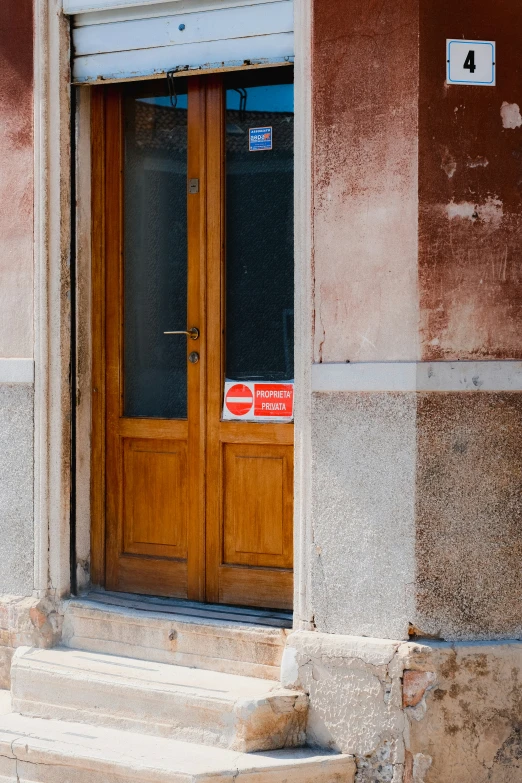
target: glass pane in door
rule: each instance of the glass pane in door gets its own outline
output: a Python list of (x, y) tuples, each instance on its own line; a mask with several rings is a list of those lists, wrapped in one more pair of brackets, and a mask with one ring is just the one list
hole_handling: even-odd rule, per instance
[(165, 331), (186, 330), (187, 317), (187, 89), (185, 80), (177, 79), (177, 99), (173, 101), (164, 94), (148, 94), (137, 84), (127, 92), (124, 101), (124, 360), (124, 415), (128, 417), (173, 418), (187, 418), (187, 344), (185, 335), (164, 335)]
[(226, 82), (226, 320), (226, 377), (232, 380), (255, 380), (278, 381), (294, 379), (294, 317), (293, 158), (294, 111), (292, 69), (288, 67), (277, 71), (271, 69), (229, 76)]

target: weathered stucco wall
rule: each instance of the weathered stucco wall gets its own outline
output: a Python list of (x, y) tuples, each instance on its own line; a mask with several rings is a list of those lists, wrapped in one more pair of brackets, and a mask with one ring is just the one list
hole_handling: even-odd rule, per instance
[(522, 745), (521, 726), (522, 704), (522, 642), (499, 644), (467, 644), (422, 646), (409, 653), (404, 666), (407, 671), (403, 674), (404, 692), (405, 711), (408, 722), (408, 735), (405, 783), (441, 783), (449, 780), (464, 783), (515, 783), (522, 779)]
[[(519, 358), (522, 354), (522, 120), (520, 115), (522, 66), (520, 59), (520, 30), (522, 26), (522, 5), (516, 0), (504, 0), (493, 5), (486, 0), (429, 0), (422, 4), (420, 29), (419, 166), (419, 281), (421, 312), (422, 354), (424, 359)], [(464, 37), (473, 40), (495, 40), (497, 44), (497, 87), (445, 86), (445, 60), (443, 53), (445, 39)]]
[(417, 633), (449, 639), (522, 638), (522, 584), (521, 580), (522, 544), (522, 393), (459, 392), (442, 394), (423, 394), (418, 396), (417, 427), (416, 520), (416, 611), (414, 623), (418, 628)]
[(418, 190), (417, 183), (418, 15), (417, 0), (353, 1), (348, 8), (343, 0), (315, 0), (313, 47), (314, 194), (315, 362), (417, 359), (418, 350), (417, 239)]
[(409, 625), (414, 617), (415, 539), (416, 394), (319, 394), (314, 396), (312, 412), (313, 462), (312, 473), (313, 525), (312, 570), (312, 610), (315, 625), (319, 631), (407, 639)]
[(0, 82), (0, 155), (1, 161), (0, 194), (0, 357), (33, 357), (33, 92), (33, 0), (3, 0), (0, 4), (0, 68), (2, 75)]
[(310, 697), (307, 737), (310, 743), (354, 754), (357, 766), (356, 783), (514, 783), (522, 778), (522, 742), (520, 733), (522, 660), (522, 643), (486, 644), (421, 644), (297, 631), (289, 637), (283, 660), (282, 679), (285, 686), (303, 687)]
[(411, 635), (449, 640), (508, 639), (522, 637), (522, 587), (520, 576), (522, 549), (522, 395), (517, 392), (492, 393), (477, 391), (445, 393), (334, 393), (314, 395), (312, 410), (312, 546), (311, 607), (315, 628), (324, 632), (406, 639)]
[[(392, 638), (425, 637), (454, 640), (519, 638), (522, 633), (522, 588), (519, 577), (522, 548), (521, 386), (513, 383), (509, 363), (498, 369), (498, 392), (482, 392), (479, 372), (475, 391), (416, 392), (387, 393), (386, 380), (368, 391), (357, 391), (357, 365), (362, 362), (391, 362), (390, 377), (403, 360), (439, 361), (508, 359), (522, 357), (522, 66), (519, 55), (522, 6), (518, 1), (504, 0), (493, 7), (485, 1), (355, 2), (350, 7), (318, 0), (314, 3), (313, 114), (315, 363), (351, 364), (347, 388), (314, 395), (312, 430), (312, 520), (310, 613), (318, 631)], [(497, 88), (446, 86), (446, 38), (497, 40)]]
[(33, 588), (33, 387), (27, 384), (0, 384), (0, 594), (31, 595)]

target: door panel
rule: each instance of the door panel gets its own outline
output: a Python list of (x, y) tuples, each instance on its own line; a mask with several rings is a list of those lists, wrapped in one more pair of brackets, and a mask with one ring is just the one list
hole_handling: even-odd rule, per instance
[(224, 444), (224, 562), (228, 565), (239, 565), (292, 568), (293, 529), (292, 522), (293, 500), (293, 447), (241, 444)]
[[(102, 524), (96, 524), (92, 546), (96, 567), (108, 589), (271, 608), (292, 607), (293, 522), (293, 424), (222, 421), (224, 380), (293, 381), (293, 173), (291, 69), (270, 69), (232, 77), (218, 76), (175, 78), (177, 95), (170, 96), (162, 81), (104, 88), (95, 92), (93, 138), (102, 141), (93, 151), (93, 247), (101, 256), (99, 269), (94, 265), (95, 332), (103, 335), (94, 370), (106, 403), (102, 422), (95, 425), (95, 439), (105, 438), (105, 469), (93, 497), (105, 497), (96, 507), (104, 514), (105, 566), (98, 550)], [(273, 149), (266, 153), (249, 152), (249, 127), (273, 126)], [(184, 333), (195, 326), (199, 332), (195, 341)], [(92, 409), (101, 416), (101, 407), (95, 395)]]
[(219, 603), (271, 608), (276, 609), (288, 609), (292, 607), (293, 575), (291, 570), (259, 568), (243, 568), (221, 565), (219, 569)]
[(187, 556), (187, 519), (188, 515), (187, 482), (187, 443), (183, 442), (143, 439), (135, 440), (123, 439), (123, 498), (123, 553), (128, 554), (173, 557), (185, 560)]

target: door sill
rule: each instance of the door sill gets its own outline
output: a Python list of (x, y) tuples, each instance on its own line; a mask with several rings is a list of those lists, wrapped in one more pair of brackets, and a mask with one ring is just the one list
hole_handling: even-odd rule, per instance
[(291, 629), (293, 625), (293, 612), (278, 610), (268, 610), (245, 607), (203, 603), (186, 600), (146, 596), (135, 594), (112, 592), (106, 591), (100, 588), (95, 588), (76, 597), (106, 605), (137, 610), (147, 612), (158, 612), (190, 618), (205, 619), (237, 623), (241, 625), (248, 625), (287, 629)]

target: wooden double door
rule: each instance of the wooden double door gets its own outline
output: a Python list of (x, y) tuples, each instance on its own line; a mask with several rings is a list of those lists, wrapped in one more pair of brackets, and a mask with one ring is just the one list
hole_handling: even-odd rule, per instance
[[(293, 379), (293, 91), (291, 67), (238, 74), (189, 77), (96, 88), (92, 94), (94, 387), (93, 398), (93, 577), (107, 589), (212, 602), (287, 609), (292, 605), (293, 525), (293, 423), (226, 420), (222, 417), (225, 381), (289, 381)], [(270, 127), (270, 144), (252, 149), (250, 129)]]

